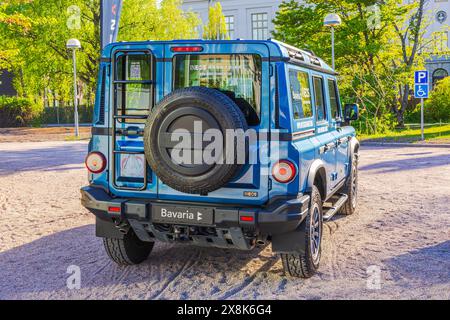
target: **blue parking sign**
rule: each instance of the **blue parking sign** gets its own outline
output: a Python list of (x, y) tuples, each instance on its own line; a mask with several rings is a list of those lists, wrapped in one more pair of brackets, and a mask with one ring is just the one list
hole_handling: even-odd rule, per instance
[(415, 84), (414, 95), (415, 98), (428, 98), (429, 94), (429, 88), (428, 84), (423, 84), (425, 85), (419, 84)]
[(415, 84), (427, 84), (428, 86), (428, 71), (424, 70), (422, 71), (416, 71), (415, 74)]

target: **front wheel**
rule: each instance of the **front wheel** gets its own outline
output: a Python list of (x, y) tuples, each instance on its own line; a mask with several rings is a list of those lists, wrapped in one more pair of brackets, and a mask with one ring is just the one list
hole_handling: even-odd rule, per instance
[(341, 192), (347, 195), (349, 197), (339, 213), (345, 215), (349, 215), (353, 214), (356, 210), (357, 203), (358, 189), (358, 161), (356, 156), (353, 156), (350, 174)]
[(303, 228), (304, 233), (305, 251), (304, 253), (297, 252), (291, 253), (281, 254), (281, 257), (284, 269), (286, 273), (293, 277), (308, 278), (312, 277), (318, 271), (321, 254), (321, 245), (322, 237), (323, 219), (322, 202), (320, 194), (317, 188), (313, 185), (311, 196), (310, 210), (305, 220), (299, 227)]
[(104, 238), (103, 240), (105, 249), (108, 255), (116, 264), (124, 266), (134, 265), (139, 264), (146, 260), (153, 248), (154, 244), (153, 242), (144, 242), (139, 239), (131, 228), (128, 233), (121, 239)]

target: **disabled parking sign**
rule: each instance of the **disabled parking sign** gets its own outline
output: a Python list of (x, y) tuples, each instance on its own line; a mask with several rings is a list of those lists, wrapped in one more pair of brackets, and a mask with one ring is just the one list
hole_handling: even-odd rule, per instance
[(415, 81), (414, 90), (414, 97), (417, 98), (421, 99), (421, 136), (422, 142), (424, 139), (424, 99), (429, 97), (429, 90), (428, 71), (424, 70), (422, 71), (416, 71), (414, 77)]
[(428, 71), (424, 70), (425, 71), (416, 71), (415, 74), (415, 79), (414, 94), (415, 98), (419, 98), (423, 99), (424, 98), (428, 98), (429, 94), (429, 92)]
[(415, 98), (428, 98), (429, 96), (429, 86), (427, 85), (415, 84), (414, 94)]

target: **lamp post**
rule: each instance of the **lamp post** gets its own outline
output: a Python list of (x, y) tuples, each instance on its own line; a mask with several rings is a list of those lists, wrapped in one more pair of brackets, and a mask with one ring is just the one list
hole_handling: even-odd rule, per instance
[(335, 68), (335, 58), (334, 31), (334, 27), (341, 25), (342, 21), (338, 14), (332, 13), (326, 16), (324, 20), (324, 26), (329, 27), (331, 28), (332, 44), (332, 65), (333, 71)]
[(78, 106), (78, 98), (77, 77), (76, 52), (76, 50), (81, 48), (81, 44), (79, 40), (75, 39), (69, 39), (66, 45), (67, 49), (72, 50), (73, 61), (74, 81), (74, 112), (75, 132), (75, 136), (79, 138), (79, 127)]

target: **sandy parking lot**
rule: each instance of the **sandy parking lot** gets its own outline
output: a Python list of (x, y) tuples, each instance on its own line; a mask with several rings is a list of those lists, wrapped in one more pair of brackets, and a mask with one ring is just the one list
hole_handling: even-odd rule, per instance
[[(280, 260), (270, 252), (270, 247), (251, 252), (199, 248), (158, 243), (147, 262), (140, 266), (121, 268), (110, 262), (103, 249), (101, 240), (94, 237), (93, 217), (79, 204), (79, 188), (86, 183), (86, 173), (82, 164), (87, 142), (44, 142), (0, 143), (0, 299), (135, 299), (249, 299), (354, 299), (359, 298), (450, 299), (450, 149), (436, 148), (422, 148), (364, 147), (361, 152), (360, 177), (360, 199), (358, 213), (350, 217), (338, 217), (326, 224), (323, 257), (319, 274), (308, 280), (293, 279), (284, 277)], [(71, 264), (81, 267), (81, 290), (70, 290), (66, 287), (67, 269)], [(367, 288), (367, 281), (379, 267), (380, 273), (380, 289)]]

